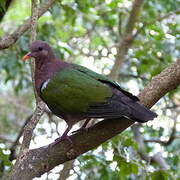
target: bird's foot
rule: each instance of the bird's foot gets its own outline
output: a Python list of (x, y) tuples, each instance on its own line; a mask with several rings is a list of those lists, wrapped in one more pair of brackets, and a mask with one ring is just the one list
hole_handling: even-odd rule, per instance
[(72, 132), (72, 134), (74, 134), (79, 133), (84, 131), (88, 131), (88, 128), (83, 127), (77, 130)]

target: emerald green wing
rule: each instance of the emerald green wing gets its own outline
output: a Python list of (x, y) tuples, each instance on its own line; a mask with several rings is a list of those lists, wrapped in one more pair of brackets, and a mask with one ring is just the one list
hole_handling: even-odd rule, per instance
[(119, 86), (116, 82), (111, 80), (111, 79), (104, 75), (100, 74), (97, 73), (83, 66), (75, 64), (72, 64), (73, 69), (75, 69), (86, 74), (91, 77), (97, 80), (105, 81), (109, 81), (108, 82), (113, 84), (117, 86)]
[(46, 88), (43, 88), (41, 92), (41, 96), (48, 106), (55, 108), (56, 108), (56, 112), (57, 111), (68, 113), (85, 113), (90, 105), (105, 103), (106, 103), (107, 99), (107, 98), (112, 96), (112, 92), (110, 87), (101, 82), (96, 79), (105, 77), (92, 71), (85, 68), (86, 72), (83, 71), (83, 66), (81, 70), (80, 70), (74, 67), (69, 67), (57, 73), (51, 78), (47, 84)]
[(73, 66), (73, 68), (79, 71), (84, 73), (93, 78), (111, 87), (117, 89), (123, 93), (123, 94), (136, 101), (139, 101), (138, 97), (137, 97), (130, 93), (122, 89), (118, 83), (112, 80), (106, 76), (101, 74), (95, 73), (97, 72), (92, 71), (89, 69), (83, 66), (78, 65), (76, 64), (71, 65)]

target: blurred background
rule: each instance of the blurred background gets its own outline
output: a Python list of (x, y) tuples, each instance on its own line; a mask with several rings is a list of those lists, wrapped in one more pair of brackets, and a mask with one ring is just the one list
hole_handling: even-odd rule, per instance
[[(72, 180), (76, 179), (81, 180), (94, 180), (98, 179), (107, 180), (119, 180), (150, 179), (157, 180), (176, 179), (180, 178), (180, 90), (176, 89), (165, 96), (153, 106), (153, 110), (159, 115), (156, 119), (145, 124), (136, 124), (122, 133), (95, 149), (88, 152), (74, 160), (58, 166), (38, 179), (43, 180)], [(124, 33), (131, 9), (133, 0), (57, 0), (54, 6), (49, 9), (39, 20), (38, 27), (38, 35), (37, 39), (45, 40), (53, 47), (57, 56), (66, 61), (83, 65), (99, 73), (107, 75), (111, 75), (111, 70), (117, 57), (118, 45), (124, 37)], [(122, 87), (127, 90), (136, 95), (149, 83), (153, 76), (158, 74), (176, 60), (180, 54), (180, 0), (145, 0), (138, 20), (134, 29), (138, 32), (126, 54), (124, 62), (121, 66), (117, 80)], [(28, 63), (21, 60), (23, 55), (28, 52), (30, 33), (28, 30), (13, 46), (5, 50), (0, 50), (0, 177), (6, 172), (10, 170), (12, 165), (15, 161), (22, 139), (22, 130), (24, 125), (31, 116), (35, 107), (35, 101), (31, 82), (30, 67)], [(0, 0), (0, 37), (12, 32), (28, 18), (31, 13), (30, 0), (14, 0), (8, 9), (4, 1)], [(64, 132), (66, 125), (64, 121), (54, 116), (50, 113), (46, 112), (39, 122), (34, 132), (31, 148), (34, 148), (49, 144)], [(77, 129), (79, 125), (76, 125), (73, 130)]]

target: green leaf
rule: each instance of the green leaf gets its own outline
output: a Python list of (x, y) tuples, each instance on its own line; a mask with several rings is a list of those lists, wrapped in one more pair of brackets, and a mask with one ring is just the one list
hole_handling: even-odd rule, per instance
[(12, 164), (9, 160), (9, 155), (3, 153), (3, 149), (0, 148), (0, 162), (4, 162), (2, 163), (6, 166), (11, 166)]
[(1, 0), (0, 3), (0, 11), (3, 12), (1, 11), (5, 12), (6, 10), (6, 0)]
[(173, 180), (174, 178), (170, 175), (168, 171), (160, 170), (158, 171), (156, 171), (152, 173), (148, 176), (147, 175), (146, 180)]

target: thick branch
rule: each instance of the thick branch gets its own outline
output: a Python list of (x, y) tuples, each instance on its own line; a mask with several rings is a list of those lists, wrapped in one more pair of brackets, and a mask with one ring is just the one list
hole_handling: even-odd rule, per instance
[[(27, 19), (23, 24), (24, 25), (19, 26), (12, 34), (7, 34), (3, 37), (0, 40), (0, 49), (5, 49), (7, 48), (16, 42), (20, 37), (22, 35), (30, 28), (31, 24), (31, 18)], [(48, 8), (52, 6), (52, 4), (56, 1), (54, 0), (47, 0), (46, 2), (42, 4), (42, 5), (38, 10), (38, 18), (42, 16), (48, 9)]]
[(151, 82), (145, 88), (140, 94), (139, 97), (147, 107), (151, 107), (154, 104), (165, 94), (170, 91), (178, 87), (180, 83), (180, 59), (177, 60), (177, 61), (168, 68), (163, 71), (158, 75), (153, 78)]
[[(117, 119), (107, 120), (102, 121), (90, 128), (89, 128), (88, 132), (84, 131), (78, 134), (71, 135), (70, 138), (72, 140), (72, 144), (67, 140), (61, 142), (57, 144), (55, 143), (50, 144), (50, 145), (27, 151), (22, 157), (22, 161), (16, 166), (16, 170), (13, 175), (10, 179), (17, 180), (24, 179), (29, 180), (35, 177), (41, 176), (43, 173), (47, 172), (54, 167), (65, 162), (69, 160), (74, 159), (78, 156), (98, 146), (109, 139), (121, 132), (128, 127), (134, 122), (125, 118), (121, 119)], [(24, 167), (22, 171), (22, 166)]]
[[(67, 140), (63, 141), (59, 143), (54, 143), (39, 148), (26, 151), (21, 158), (21, 164), (20, 162), (9, 179), (17, 180), (22, 179), (30, 180), (34, 177), (38, 177), (47, 172), (56, 166), (65, 162), (69, 160), (74, 159), (78, 156), (98, 146), (109, 139), (123, 131), (133, 124), (134, 122), (124, 117), (119, 119), (111, 119), (102, 121), (98, 123), (92, 127), (90, 127), (88, 131), (81, 132), (70, 136), (71, 141), (72, 139), (72, 144)], [(156, 101), (151, 101), (156, 94), (158, 94), (156, 100), (157, 100), (171, 90), (175, 89), (180, 83), (180, 69), (179, 65), (180, 61), (178, 61), (165, 70), (156, 77), (155, 78), (159, 85), (160, 86), (154, 86), (154, 80), (152, 80), (148, 86), (140, 94), (141, 103), (150, 108)], [(173, 87), (169, 88), (173, 82)], [(165, 90), (161, 94), (162, 88)], [(148, 102), (146, 98), (150, 100)], [(148, 92), (148, 97), (146, 96)]]

